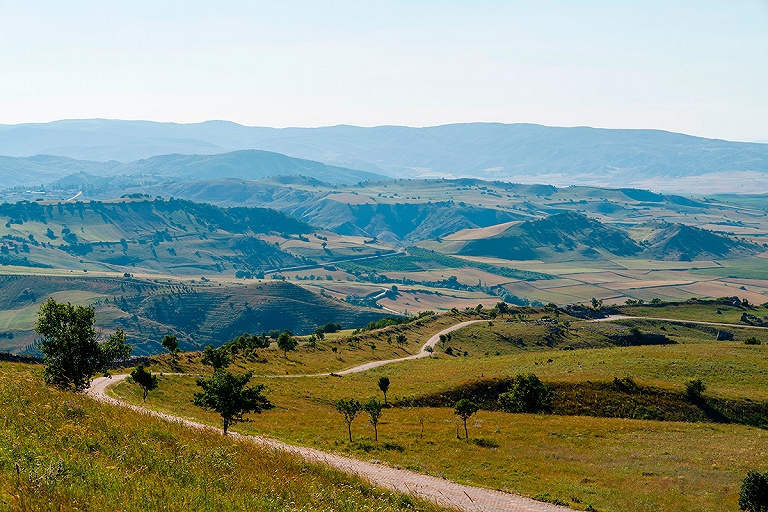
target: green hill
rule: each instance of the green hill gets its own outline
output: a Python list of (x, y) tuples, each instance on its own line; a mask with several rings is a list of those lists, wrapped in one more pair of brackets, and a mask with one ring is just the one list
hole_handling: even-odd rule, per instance
[(307, 224), (274, 210), (259, 208), (224, 208), (182, 200), (170, 199), (127, 198), (122, 200), (106, 202), (101, 201), (53, 203), (24, 202), (0, 205), (0, 263), (42, 267), (120, 271), (140, 269), (171, 274), (234, 273), (238, 270), (255, 272), (268, 267), (297, 265), (306, 262), (303, 258), (287, 253), (257, 237), (270, 232), (300, 234), (312, 231)]
[(517, 260), (540, 259), (550, 259), (559, 255), (566, 255), (570, 257), (598, 257), (602, 253), (621, 256), (631, 256), (641, 252), (642, 248), (624, 231), (604, 225), (598, 221), (568, 210), (539, 220), (528, 221), (512, 226), (500, 234), (492, 237), (469, 241), (460, 249), (460, 255), (487, 256)]
[(164, 334), (173, 333), (179, 337), (181, 347), (186, 350), (199, 349), (209, 344), (219, 345), (244, 332), (261, 333), (275, 329), (292, 331), (297, 334), (308, 334), (319, 326), (332, 322), (341, 324), (345, 328), (359, 327), (384, 316), (383, 312), (358, 307), (322, 296), (301, 287), (280, 281), (252, 282), (246, 285), (221, 285), (203, 281), (188, 283), (129, 278), (112, 278), (80, 276), (70, 277), (23, 275), (0, 275), (0, 351), (18, 353), (34, 351), (32, 345), (36, 337), (33, 331), (40, 305), (50, 297), (62, 301), (95, 306), (97, 326), (105, 332), (123, 328), (130, 343), (135, 344), (134, 354), (141, 355), (163, 352), (160, 342)]
[(659, 229), (646, 241), (650, 246), (646, 253), (656, 259), (690, 261), (696, 259), (717, 259), (753, 255), (762, 250), (759, 246), (755, 244), (721, 235), (708, 230), (686, 225), (661, 223), (657, 225)]

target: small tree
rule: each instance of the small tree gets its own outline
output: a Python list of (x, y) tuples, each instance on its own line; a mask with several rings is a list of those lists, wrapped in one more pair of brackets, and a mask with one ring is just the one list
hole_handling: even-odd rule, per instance
[(428, 353), (430, 358), (431, 358), (434, 351), (433, 347), (428, 345), (429, 346), (424, 347), (424, 351)]
[(405, 345), (407, 342), (407, 337), (403, 334), (398, 334), (398, 336), (396, 338), (397, 343), (401, 345)]
[(343, 416), (348, 428), (349, 441), (352, 442), (351, 425), (352, 422), (356, 416), (360, 411), (362, 407), (359, 401), (355, 399), (349, 398), (347, 399), (340, 399), (336, 404), (336, 408)]
[(474, 414), (479, 410), (479, 405), (476, 403), (468, 399), (462, 399), (455, 403), (454, 410), (455, 414), (462, 418), (464, 426), (465, 432), (465, 437), (468, 438), (467, 419)]
[(146, 371), (144, 365), (140, 364), (132, 371), (130, 375), (133, 381), (143, 389), (143, 400), (145, 402), (149, 391), (155, 390), (158, 386), (158, 378), (150, 372)]
[(179, 351), (178, 344), (178, 338), (174, 335), (168, 334), (163, 337), (161, 344), (172, 356), (175, 359)]
[(231, 362), (230, 358), (223, 347), (214, 349), (211, 345), (205, 347), (201, 360), (201, 364), (213, 367), (214, 371), (219, 369), (228, 367)]
[(192, 403), (206, 410), (212, 410), (220, 414), (223, 421), (223, 431), (226, 436), (229, 426), (237, 422), (244, 422), (243, 415), (250, 412), (259, 413), (274, 407), (268, 399), (261, 394), (265, 386), (261, 384), (246, 387), (252, 376), (252, 371), (239, 375), (235, 375), (224, 369), (218, 369), (209, 380), (201, 378), (196, 381), (197, 385), (201, 387), (203, 391), (194, 393)]
[(278, 347), (284, 351), (284, 357), (287, 358), (287, 350), (295, 350), (297, 345), (297, 341), (286, 331), (278, 335), (277, 343)]
[(507, 303), (502, 301), (497, 303), (495, 307), (499, 314), (503, 317), (503, 315), (509, 313), (509, 307)]
[(699, 379), (693, 379), (685, 383), (685, 395), (689, 400), (693, 401), (702, 400), (702, 395), (706, 388), (705, 384)]
[(378, 436), (377, 427), (381, 413), (382, 415), (383, 404), (375, 398), (371, 398), (362, 404), (362, 409), (370, 415), (370, 421), (374, 428), (375, 434), (375, 441), (378, 441)]
[(102, 370), (108, 376), (108, 368), (116, 358), (125, 359), (130, 355), (133, 347), (125, 344), (125, 334), (119, 330), (112, 335), (104, 345), (100, 345), (94, 327), (95, 311), (92, 306), (85, 307), (69, 304), (58, 303), (51, 297), (40, 308), (35, 328), (35, 332), (42, 336), (38, 346), (43, 354), (45, 366), (44, 377), (47, 383), (65, 389), (80, 391), (86, 388), (95, 374)]
[(388, 404), (387, 403), (387, 394), (390, 384), (390, 379), (386, 376), (381, 376), (378, 380), (378, 387), (382, 392), (384, 396), (384, 405)]
[(512, 384), (509, 390), (500, 394), (498, 399), (501, 409), (507, 412), (522, 413), (550, 412), (552, 408), (552, 402), (553, 392), (533, 373), (525, 375), (517, 375), (514, 379)]
[(744, 510), (750, 512), (768, 512), (768, 473), (761, 474), (756, 471), (749, 471), (742, 484), (739, 494), (739, 498), (738, 502), (740, 510)]

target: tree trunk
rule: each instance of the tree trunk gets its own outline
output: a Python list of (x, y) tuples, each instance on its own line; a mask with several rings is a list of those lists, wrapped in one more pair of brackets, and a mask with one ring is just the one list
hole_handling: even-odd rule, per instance
[(223, 431), (224, 435), (228, 435), (227, 434), (229, 423), (229, 421), (226, 417), (223, 421)]
[(378, 440), (377, 425), (375, 424), (374, 423), (375, 437), (375, 441), (379, 441)]
[(351, 422), (348, 423), (348, 427), (349, 441), (352, 442), (353, 442), (352, 438), (351, 429)]
[(384, 403), (386, 406), (387, 402), (387, 393), (385, 392), (383, 392), (384, 396)]
[(465, 438), (468, 439), (467, 423), (467, 419), (465, 418), (463, 422), (464, 422), (465, 434)]

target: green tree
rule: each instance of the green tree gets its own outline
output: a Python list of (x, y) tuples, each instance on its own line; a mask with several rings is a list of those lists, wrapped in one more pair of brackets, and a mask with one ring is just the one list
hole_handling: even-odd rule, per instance
[(287, 358), (287, 350), (295, 350), (298, 343), (286, 330), (278, 336), (277, 343), (278, 347), (284, 351), (284, 357)]
[(178, 344), (178, 338), (174, 335), (168, 334), (163, 337), (161, 344), (172, 356), (175, 359), (179, 351)]
[(362, 407), (359, 401), (351, 398), (337, 400), (335, 407), (343, 416), (348, 428), (349, 441), (352, 443), (351, 424), (355, 417), (360, 412)]
[(396, 338), (397, 343), (401, 345), (405, 345), (407, 342), (407, 337), (403, 334), (398, 334)]
[(503, 317), (503, 315), (509, 313), (509, 307), (507, 303), (502, 301), (497, 303), (495, 307), (499, 314)]
[(768, 473), (761, 474), (756, 471), (749, 471), (742, 484), (739, 494), (738, 504), (740, 509), (750, 512), (768, 512)]
[(226, 351), (223, 347), (217, 348), (209, 345), (204, 348), (202, 357), (201, 358), (201, 364), (213, 367), (214, 371), (219, 369), (228, 367), (231, 362), (230, 358)]
[(45, 366), (44, 376), (47, 383), (65, 389), (80, 391), (87, 387), (95, 374), (102, 370), (108, 376), (108, 368), (116, 358), (127, 359), (133, 347), (125, 344), (125, 337), (122, 331), (116, 331), (103, 346), (99, 344), (97, 335), (94, 328), (95, 312), (93, 307), (58, 303), (51, 297), (40, 308), (35, 328), (35, 332), (42, 336), (38, 346), (43, 354)]
[(390, 384), (390, 379), (386, 376), (381, 376), (378, 380), (378, 387), (382, 392), (384, 396), (384, 404), (387, 405), (387, 394)]
[(500, 394), (498, 399), (501, 409), (507, 412), (522, 413), (550, 412), (552, 408), (552, 404), (553, 392), (533, 373), (525, 375), (516, 375), (509, 390)]
[(143, 401), (146, 401), (148, 393), (158, 387), (158, 377), (145, 369), (145, 365), (140, 364), (132, 371), (130, 375), (133, 381), (143, 389)]
[(457, 401), (454, 407), (454, 414), (455, 414), (462, 418), (464, 426), (465, 432), (465, 437), (468, 438), (467, 419), (474, 414), (479, 410), (479, 405), (476, 403), (468, 399), (462, 399)]
[(203, 390), (194, 394), (192, 403), (201, 408), (219, 413), (223, 421), (224, 434), (227, 434), (229, 426), (237, 422), (245, 422), (243, 415), (250, 412), (259, 413), (274, 407), (272, 403), (263, 395), (264, 385), (247, 386), (252, 377), (252, 371), (239, 375), (235, 375), (224, 369), (215, 370), (211, 379), (198, 378), (196, 382)]
[(375, 441), (378, 441), (378, 435), (377, 426), (382, 413), (383, 408), (383, 404), (375, 398), (371, 398), (362, 404), (362, 410), (370, 415), (370, 421), (374, 428), (375, 434)]

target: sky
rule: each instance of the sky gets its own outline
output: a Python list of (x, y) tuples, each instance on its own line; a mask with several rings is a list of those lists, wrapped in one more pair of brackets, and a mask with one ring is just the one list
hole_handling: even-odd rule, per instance
[(768, 0), (656, 0), (554, 1), (479, 0), (295, 1), (164, 1), (0, 0), (0, 123), (9, 124), (78, 118), (140, 119), (189, 123), (219, 118), (253, 126), (403, 125), (420, 126), (479, 121), (616, 128), (652, 128), (739, 141), (768, 141)]

